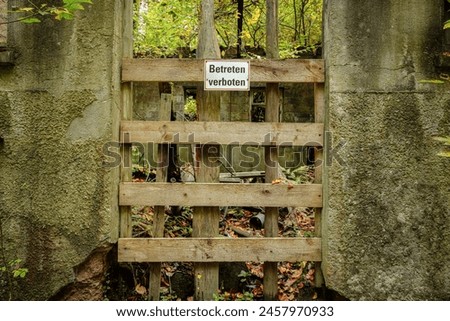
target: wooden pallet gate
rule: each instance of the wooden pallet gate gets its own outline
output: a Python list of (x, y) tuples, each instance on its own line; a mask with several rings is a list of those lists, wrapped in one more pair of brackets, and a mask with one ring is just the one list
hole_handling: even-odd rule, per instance
[[(120, 126), (120, 134), (124, 164), (131, 164), (131, 142), (158, 144), (157, 183), (131, 183), (131, 168), (122, 167), (119, 191), (120, 219), (120, 236), (118, 244), (118, 262), (152, 262), (148, 297), (152, 300), (159, 300), (161, 262), (194, 262), (195, 282), (195, 300), (211, 300), (219, 288), (218, 273), (219, 262), (264, 262), (264, 296), (266, 300), (277, 300), (277, 262), (316, 261), (316, 285), (321, 286), (320, 267), (321, 258), (320, 217), (323, 200), (321, 180), (322, 166), (316, 167), (314, 184), (293, 185), (271, 184), (278, 176), (278, 146), (287, 142), (295, 146), (316, 146), (316, 161), (322, 161), (322, 151), (324, 132), (324, 63), (321, 59), (299, 60), (295, 59), (283, 60), (278, 59), (277, 31), (277, 0), (267, 0), (267, 60), (250, 60), (250, 82), (266, 82), (266, 123), (220, 122), (220, 93), (212, 91), (203, 91), (201, 85), (204, 80), (204, 59), (220, 58), (220, 51), (213, 40), (213, 0), (203, 0), (202, 5), (202, 24), (199, 41), (198, 59), (132, 59), (132, 28), (133, 14), (132, 1), (124, 1), (124, 52), (122, 66), (122, 120)], [(199, 82), (198, 103), (199, 122), (170, 122), (170, 97), (162, 95), (159, 121), (132, 121), (132, 82)], [(217, 156), (218, 146), (211, 143), (226, 145), (257, 142), (265, 147), (266, 169), (266, 183), (243, 184), (235, 183), (219, 183), (219, 170), (217, 166), (206, 166), (211, 157)], [(219, 236), (220, 206), (265, 206), (265, 237), (234, 239)], [(315, 123), (279, 123), (279, 83), (315, 83)], [(196, 183), (167, 183), (168, 144), (173, 142), (176, 135), (178, 144), (191, 144), (192, 134), (197, 145)], [(315, 238), (278, 238), (278, 207), (315, 207)], [(164, 238), (164, 206), (169, 205), (194, 206), (192, 238)], [(132, 238), (131, 205), (155, 205), (154, 238)]]

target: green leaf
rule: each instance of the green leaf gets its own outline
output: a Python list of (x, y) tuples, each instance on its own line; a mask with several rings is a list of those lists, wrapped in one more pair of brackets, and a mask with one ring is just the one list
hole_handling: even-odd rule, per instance
[(19, 278), (17, 277), (24, 278), (25, 278), (28, 272), (28, 269), (24, 268), (20, 268), (16, 270), (14, 270), (13, 275), (14, 278)]
[(23, 8), (18, 8), (15, 10), (13, 11), (18, 12), (31, 12), (35, 9), (31, 7), (21, 7)]
[(448, 20), (444, 23), (444, 27), (442, 28), (446, 29), (449, 29), (450, 27), (450, 20)]
[(10, 261), (9, 260), (9, 265), (12, 266), (20, 264), (22, 261), (21, 259), (15, 259)]
[[(433, 137), (433, 139), (440, 142), (444, 144), (444, 146), (450, 146), (450, 136), (446, 136), (448, 137)], [(439, 156), (448, 157), (450, 158), (450, 151), (446, 150), (446, 151), (439, 152), (437, 155)]]
[(71, 12), (78, 10), (84, 10), (84, 8), (82, 4), (85, 3), (92, 4), (91, 0), (63, 0), (64, 6), (64, 8), (70, 11)]
[(41, 20), (35, 17), (29, 17), (31, 18), (26, 18), (21, 20), (22, 23), (30, 24), (39, 23), (41, 22)]
[(449, 146), (450, 146), (450, 136), (448, 137), (433, 137), (434, 140), (444, 143), (444, 145)]
[(74, 14), (70, 11), (69, 10), (64, 8), (60, 9), (61, 8), (56, 8), (52, 10), (52, 14), (53, 14), (56, 20), (71, 20), (74, 18)]
[(69, 5), (85, 3), (92, 4), (92, 1), (90, 0), (63, 0), (63, 2), (65, 5)]
[(429, 80), (421, 80), (418, 82), (423, 83), (438, 84), (444, 84), (445, 82), (446, 81), (435, 79), (431, 79)]
[(55, 19), (60, 20), (72, 20), (74, 18), (74, 14), (70, 13), (67, 13), (63, 12), (61, 13), (55, 17)]
[(441, 152), (436, 155), (444, 157), (449, 157), (450, 159), (450, 151), (443, 151), (445, 152)]

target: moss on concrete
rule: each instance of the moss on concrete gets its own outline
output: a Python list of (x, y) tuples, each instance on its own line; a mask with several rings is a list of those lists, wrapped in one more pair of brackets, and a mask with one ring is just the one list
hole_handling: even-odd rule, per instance
[(116, 241), (118, 232), (117, 201), (117, 169), (104, 168), (103, 144), (117, 138), (119, 74), (118, 65), (120, 38), (117, 33), (120, 28), (120, 1), (113, 5), (108, 1), (98, 0), (94, 5), (78, 15), (74, 21), (59, 22), (48, 20), (38, 25), (15, 24), (10, 27), (9, 41), (17, 56), (14, 67), (0, 69), (0, 138), (0, 182), (0, 213), (5, 229), (5, 241), (8, 258), (22, 258), (30, 272), (15, 293), (15, 299), (34, 299), (45, 300), (76, 279), (74, 269), (98, 248)]
[[(436, 77), (434, 62), (439, 55), (442, 33), (439, 17), (442, 11), (443, 1), (402, 0), (388, 1), (326, 0), (325, 39), (328, 100), (327, 128), (333, 135), (333, 147), (340, 139), (346, 144), (338, 151), (343, 163), (335, 162), (325, 169), (324, 250), (324, 270), (327, 286), (352, 299), (450, 299), (450, 267), (445, 263), (450, 261), (450, 195), (449, 160), (435, 156), (440, 147), (431, 137), (450, 133), (450, 88), (423, 84), (419, 80)], [(58, 22), (49, 20), (37, 25), (16, 24), (9, 28), (9, 42), (16, 55), (15, 66), (0, 68), (0, 217), (4, 223), (6, 251), (10, 258), (22, 258), (30, 272), (14, 293), (15, 298), (45, 300), (65, 288), (85, 274), (78, 270), (90, 255), (116, 241), (118, 232), (117, 201), (117, 169), (103, 168), (102, 144), (118, 138), (121, 1), (96, 0), (92, 7), (80, 13), (74, 21)]]
[(366, 2), (350, 1), (327, 2), (328, 21), (325, 27), (328, 88), (328, 113), (327, 126), (336, 141), (345, 141), (345, 145), (339, 152), (345, 163), (340, 165), (335, 161), (326, 171), (327, 206), (324, 211), (324, 269), (327, 286), (354, 300), (444, 300), (450, 298), (449, 267), (444, 263), (450, 261), (450, 178), (448, 174), (450, 160), (436, 155), (442, 146), (432, 140), (433, 136), (450, 134), (449, 111), (450, 101), (449, 86), (424, 85), (420, 80), (435, 77), (434, 57), (439, 56), (439, 41), (442, 34), (439, 20), (442, 1), (396, 1)]

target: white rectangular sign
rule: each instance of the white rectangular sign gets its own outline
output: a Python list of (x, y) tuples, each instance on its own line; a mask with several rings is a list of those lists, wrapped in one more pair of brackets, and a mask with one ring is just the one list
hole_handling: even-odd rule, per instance
[(204, 68), (205, 72), (205, 81), (204, 90), (218, 90), (241, 91), (246, 91), (250, 90), (250, 80), (249, 82), (250, 65), (250, 61), (234, 60), (205, 60), (205, 64)]

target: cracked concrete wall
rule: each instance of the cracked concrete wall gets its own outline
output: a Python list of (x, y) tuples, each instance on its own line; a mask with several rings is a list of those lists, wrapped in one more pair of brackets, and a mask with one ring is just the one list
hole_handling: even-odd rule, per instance
[[(323, 234), (324, 248), (323, 267), (327, 286), (351, 300), (450, 300), (450, 254), (450, 180), (449, 171), (450, 159), (436, 156), (442, 146), (431, 138), (450, 134), (450, 83), (439, 85), (422, 83), (421, 80), (438, 78), (441, 71), (437, 65), (443, 42), (442, 26), (444, 1), (400, 0), (394, 1), (326, 0), (325, 5), (324, 45), (326, 64), (327, 90), (327, 127), (333, 139), (326, 149), (328, 159), (334, 159), (325, 169), (326, 203)], [(339, 142), (346, 144), (341, 148), (336, 148)]]
[(37, 25), (11, 24), (8, 31), (8, 45), (14, 52), (16, 63), (12, 66), (0, 66), (0, 216), (4, 233), (3, 242), (8, 259), (23, 259), (23, 266), (29, 269), (28, 276), (15, 288), (14, 297), (23, 300), (46, 300), (62, 288), (78, 280), (77, 269), (91, 254), (116, 242), (118, 235), (117, 176), (118, 168), (106, 168), (102, 166), (104, 161), (103, 144), (113, 140), (117, 141), (120, 93), (120, 73), (122, 1), (97, 0), (83, 12), (78, 12), (74, 21), (56, 21), (48, 19)]

